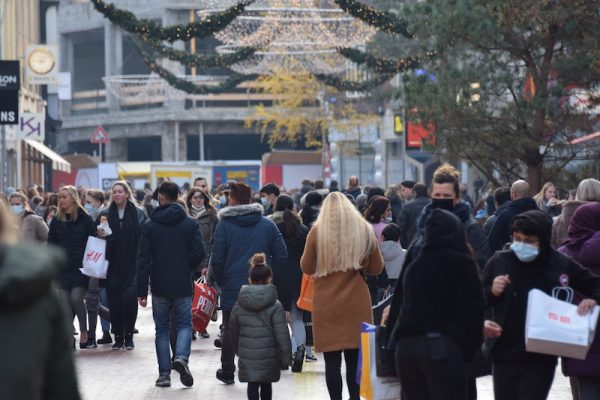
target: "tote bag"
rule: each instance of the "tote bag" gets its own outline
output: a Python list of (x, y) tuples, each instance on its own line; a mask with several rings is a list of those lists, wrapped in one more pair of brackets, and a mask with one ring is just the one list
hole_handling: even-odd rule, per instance
[(82, 263), (82, 268), (79, 270), (85, 275), (99, 279), (106, 279), (108, 267), (108, 262), (106, 259), (106, 241), (102, 239), (91, 236), (89, 236), (87, 242)]

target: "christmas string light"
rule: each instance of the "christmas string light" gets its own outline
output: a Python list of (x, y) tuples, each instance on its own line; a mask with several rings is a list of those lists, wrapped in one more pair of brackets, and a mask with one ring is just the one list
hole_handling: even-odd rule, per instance
[(407, 22), (392, 13), (376, 10), (355, 0), (333, 0), (340, 8), (355, 17), (360, 19), (364, 22), (380, 30), (389, 34), (399, 35), (413, 39), (416, 35), (408, 30)]
[(164, 27), (157, 23), (146, 19), (138, 19), (132, 12), (120, 9), (112, 4), (108, 4), (102, 0), (90, 0), (97, 11), (101, 13), (114, 24), (119, 26), (126, 31), (132, 33), (142, 35), (146, 35), (156, 40), (173, 42), (177, 40), (189, 41), (194, 38), (200, 38), (207, 37), (223, 29), (229, 24), (238, 16), (244, 12), (246, 6), (253, 3), (256, 0), (246, 0), (227, 9), (202, 20), (183, 25), (177, 25)]
[[(414, 58), (410, 57), (405, 59), (396, 60), (384, 58), (378, 58), (372, 55), (357, 49), (347, 48), (340, 48), (337, 51), (346, 58), (359, 65), (365, 65), (378, 73), (385, 74), (393, 74), (416, 68), (421, 64), (422, 60), (418, 58)], [(436, 55), (435, 51), (430, 51), (426, 53), (425, 58), (430, 59)]]

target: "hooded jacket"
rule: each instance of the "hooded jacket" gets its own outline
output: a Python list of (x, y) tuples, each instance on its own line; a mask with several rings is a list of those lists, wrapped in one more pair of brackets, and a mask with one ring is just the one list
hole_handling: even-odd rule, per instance
[(511, 233), (511, 225), (513, 218), (517, 215), (527, 211), (538, 209), (535, 201), (531, 198), (522, 198), (510, 202), (506, 208), (499, 214), (489, 233), (488, 238), (489, 247), (493, 251), (501, 250), (506, 243), (510, 241)]
[[(600, 303), (600, 278), (567, 256), (556, 251), (551, 245), (552, 220), (545, 212), (533, 210), (517, 215), (515, 219), (524, 219), (534, 226), (533, 234), (540, 239), (540, 253), (536, 259), (528, 263), (521, 262), (511, 250), (499, 251), (491, 258), (482, 275), (487, 316), (504, 328), (502, 334), (498, 339), (485, 341), (487, 350), (495, 361), (514, 362), (521, 362), (541, 360), (551, 360), (554, 356), (525, 352), (525, 322), (528, 296), (529, 290), (536, 288), (550, 295), (553, 288), (566, 283), (576, 291)], [(510, 282), (499, 297), (494, 296), (491, 291), (492, 283), (497, 276), (507, 274), (510, 278)]]
[[(594, 273), (595, 275), (600, 276), (600, 203), (595, 202), (580, 206), (570, 219), (569, 234), (565, 241), (565, 245), (557, 250), (572, 258)], [(597, 333), (600, 328), (600, 320), (596, 329), (596, 335), (585, 360), (566, 359), (563, 370), (566, 375), (571, 376), (583, 376), (596, 378), (600, 378), (600, 334)], [(563, 213), (567, 211), (563, 206)]]
[(389, 279), (398, 280), (404, 261), (406, 251), (404, 250), (398, 242), (392, 241), (384, 241), (380, 243), (381, 253), (384, 261), (384, 265), (387, 275)]
[(211, 262), (215, 279), (221, 291), (221, 306), (224, 311), (231, 311), (237, 299), (240, 288), (247, 283), (250, 258), (255, 254), (263, 252), (270, 258), (269, 265), (275, 269), (288, 256), (283, 238), (276, 225), (270, 220), (263, 216), (263, 207), (259, 204), (240, 205), (228, 207), (219, 212), (219, 221), (214, 236), (214, 240), (211, 257)]
[(52, 286), (52, 280), (65, 265), (65, 255), (54, 248), (26, 245), (8, 247), (0, 245), (0, 343), (1, 349), (0, 378), (0, 394), (3, 399), (53, 400), (80, 399), (71, 348), (72, 344), (71, 327), (62, 304)]
[(239, 358), (238, 363), (238, 377), (241, 382), (269, 383), (279, 381), (281, 368), (287, 368), (291, 363), (291, 342), (283, 307), (277, 299), (277, 289), (272, 285), (243, 285), (239, 293), (239, 297), (231, 313), (229, 325), (232, 347)]
[(270, 216), (271, 220), (275, 223), (282, 234), (287, 250), (287, 258), (273, 269), (273, 284), (277, 287), (278, 298), (286, 311), (291, 311), (291, 303), (295, 304), (300, 294), (302, 278), (302, 272), (300, 266), (300, 260), (304, 251), (307, 236), (309, 229), (301, 223), (298, 228), (298, 238), (295, 242), (286, 233), (283, 217), (283, 212), (277, 211)]
[(185, 210), (177, 202), (160, 206), (153, 211), (149, 220), (143, 225), (139, 246), (137, 270), (137, 291), (139, 297), (147, 297), (149, 278), (153, 294), (162, 297), (187, 297), (192, 295), (193, 289), (191, 274), (193, 270), (197, 268), (205, 255), (204, 250), (203, 240), (198, 223), (186, 214)]
[(400, 338), (433, 333), (441, 333), (452, 339), (461, 348), (465, 362), (470, 362), (483, 341), (482, 332), (484, 309), (484, 301), (477, 267), (467, 248), (463, 224), (456, 216), (446, 210), (432, 210), (427, 219), (425, 229), (425, 243), (418, 257), (403, 269), (394, 296), (392, 308), (395, 316), (392, 337), (395, 341)]
[(483, 230), (486, 236), (487, 238), (493, 226), (501, 212), (502, 212), (510, 205), (510, 201), (507, 201), (496, 209), (493, 215), (490, 216), (485, 222), (483, 226)]

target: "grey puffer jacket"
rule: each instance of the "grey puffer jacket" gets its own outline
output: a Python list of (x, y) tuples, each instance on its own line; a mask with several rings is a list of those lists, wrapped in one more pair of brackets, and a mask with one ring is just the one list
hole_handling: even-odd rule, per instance
[(277, 299), (277, 292), (275, 286), (270, 285), (245, 285), (241, 288), (237, 302), (233, 308), (230, 318), (230, 336), (234, 351), (239, 357), (238, 366), (240, 382), (269, 383), (279, 381), (281, 368), (291, 365), (291, 343), (283, 307)]

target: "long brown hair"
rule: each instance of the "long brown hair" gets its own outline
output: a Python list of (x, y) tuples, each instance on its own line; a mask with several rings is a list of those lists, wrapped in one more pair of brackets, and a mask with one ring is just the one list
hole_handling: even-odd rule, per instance
[(185, 198), (185, 202), (188, 209), (191, 213), (192, 207), (191, 201), (194, 194), (199, 193), (201, 194), (204, 200), (204, 207), (206, 208), (207, 212), (211, 213), (216, 214), (216, 210), (211, 203), (209, 196), (203, 191), (199, 187), (194, 187), (190, 189)]

